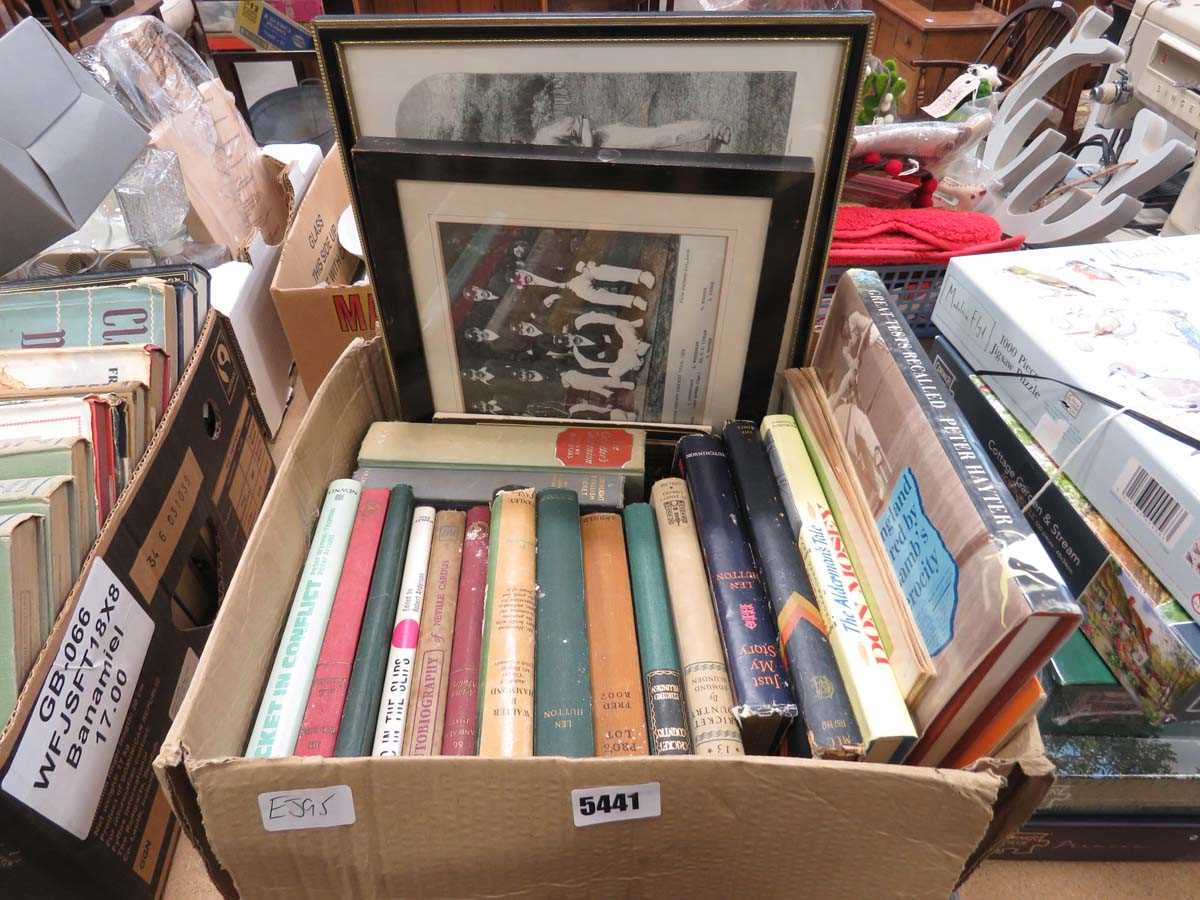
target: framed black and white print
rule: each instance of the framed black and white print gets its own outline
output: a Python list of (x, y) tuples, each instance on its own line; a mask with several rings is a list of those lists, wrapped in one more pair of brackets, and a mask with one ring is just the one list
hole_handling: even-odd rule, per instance
[(364, 240), (406, 419), (441, 413), (597, 420), (683, 426), (714, 425), (736, 416), (765, 415), (788, 310), (788, 287), (800, 250), (813, 173), (806, 159), (546, 147), (364, 139), (351, 151)]
[(813, 179), (796, 270), (788, 280), (789, 304), (777, 368), (803, 361), (823, 272), (872, 21), (870, 13), (850, 13), (789, 13), (367, 17), (322, 17), (315, 21), (316, 43), (340, 145), (347, 151), (364, 138), (391, 138), (642, 152), (804, 157), (812, 162)]

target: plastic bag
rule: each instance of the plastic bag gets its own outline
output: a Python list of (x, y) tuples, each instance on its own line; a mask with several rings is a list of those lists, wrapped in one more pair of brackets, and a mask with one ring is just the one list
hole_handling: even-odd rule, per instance
[(148, 147), (116, 185), (115, 192), (121, 207), (130, 236), (139, 244), (156, 252), (175, 253), (186, 237), (185, 220), (190, 207), (178, 158), (175, 153)]
[(113, 84), (125, 98), (133, 114), (149, 129), (163, 120), (204, 105), (198, 89), (200, 85), (214, 78), (214, 74), (193, 48), (155, 17), (141, 16), (118, 21), (97, 45), (100, 60)]
[(927, 168), (936, 167), (952, 155), (978, 144), (991, 128), (992, 114), (986, 110), (977, 112), (962, 122), (948, 122), (937, 120), (858, 126), (854, 130), (850, 155), (853, 160), (877, 154), (882, 157), (916, 161)]
[(195, 212), (191, 237), (198, 242), (223, 244), (235, 256), (248, 244), (257, 229), (270, 244), (279, 242), (286, 219), (286, 197), (228, 92), (192, 48), (156, 18), (136, 17), (118, 22), (99, 43), (100, 60), (107, 76), (150, 132), (152, 147), (177, 155), (188, 197)]

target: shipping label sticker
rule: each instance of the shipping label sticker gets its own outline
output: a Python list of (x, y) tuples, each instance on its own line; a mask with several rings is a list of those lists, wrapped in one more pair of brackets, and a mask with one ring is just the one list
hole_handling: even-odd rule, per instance
[(1145, 523), (1167, 550), (1173, 550), (1180, 537), (1189, 531), (1192, 523), (1192, 514), (1173, 493), (1134, 458), (1130, 458), (1113, 485), (1114, 494)]
[(633, 785), (609, 786), (571, 790), (571, 805), (575, 827), (582, 827), (620, 821), (659, 817), (661, 813), (661, 790), (659, 782)]
[(926, 106), (922, 107), (922, 111), (934, 119), (940, 119), (950, 114), (965, 100), (979, 89), (981, 79), (978, 75), (971, 72), (966, 72), (957, 77), (936, 99)]
[(925, 511), (918, 483), (911, 469), (907, 467), (898, 479), (890, 501), (879, 517), (878, 524), (883, 541), (905, 594), (909, 599), (919, 629), (931, 656), (936, 656), (953, 638), (958, 598), (959, 568), (939, 532)]
[(268, 792), (258, 794), (258, 802), (263, 828), (269, 832), (274, 832), (335, 827), (354, 824), (356, 819), (352, 790), (348, 785), (336, 785), (330, 787)]
[(93, 562), (53, 664), (37, 698), (28, 723), (0, 788), (83, 841), (88, 837), (154, 629), (154, 623), (139, 602), (99, 556)]

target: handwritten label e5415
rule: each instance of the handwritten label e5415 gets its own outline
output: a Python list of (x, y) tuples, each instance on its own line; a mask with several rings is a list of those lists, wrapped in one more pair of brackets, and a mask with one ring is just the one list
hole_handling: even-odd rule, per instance
[(574, 823), (577, 827), (581, 827), (619, 821), (657, 817), (661, 816), (661, 791), (659, 782), (633, 785), (609, 786), (571, 790), (571, 801)]
[(333, 827), (353, 824), (356, 820), (352, 791), (348, 785), (338, 785), (322, 788), (265, 792), (258, 795), (258, 802), (264, 830), (271, 832)]

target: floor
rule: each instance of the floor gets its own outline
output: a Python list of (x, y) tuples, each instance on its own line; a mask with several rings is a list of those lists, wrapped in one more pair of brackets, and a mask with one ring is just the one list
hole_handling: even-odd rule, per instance
[[(1200, 882), (1200, 863), (1172, 864), (1166, 863), (1065, 863), (986, 861), (959, 893), (961, 900), (1039, 900), (1097, 900), (1101, 898), (1120, 898), (1124, 900), (1180, 900), (1197, 896)], [(217, 900), (220, 896), (207, 877), (199, 855), (186, 839), (181, 840), (162, 900)]]

